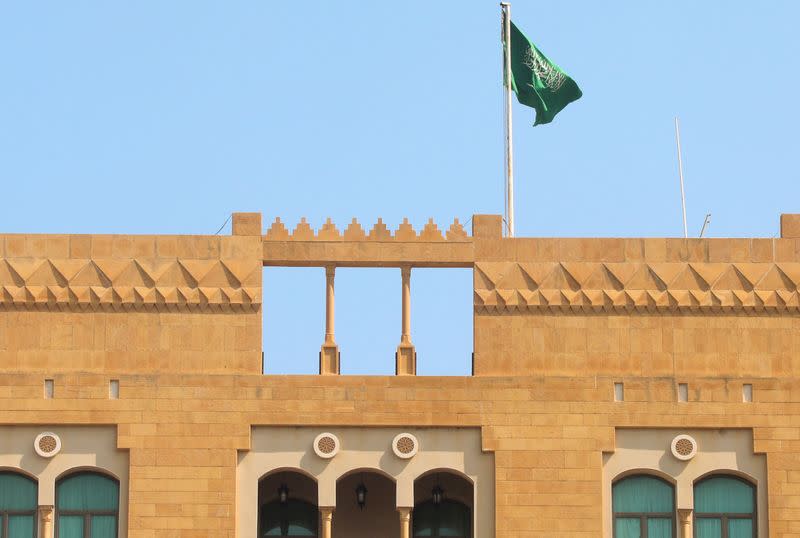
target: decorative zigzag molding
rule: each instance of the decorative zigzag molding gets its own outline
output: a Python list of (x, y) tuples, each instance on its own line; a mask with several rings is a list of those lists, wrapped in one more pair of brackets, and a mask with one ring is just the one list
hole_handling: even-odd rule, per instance
[(555, 309), (625, 311), (694, 311), (698, 310), (767, 312), (800, 311), (798, 288), (800, 284), (800, 263), (552, 263), (482, 262), (475, 265), (474, 274), (475, 282), (474, 305), (478, 312), (507, 312)]
[(369, 233), (366, 233), (355, 217), (342, 234), (329, 217), (321, 228), (315, 233), (304, 217), (291, 233), (280, 219), (276, 218), (275, 222), (269, 228), (264, 238), (267, 241), (379, 241), (402, 242), (463, 242), (471, 241), (462, 224), (456, 218), (444, 235), (431, 218), (418, 234), (406, 218), (392, 234), (380, 217)]
[(149, 309), (158, 311), (195, 310), (257, 310), (261, 305), (260, 263), (250, 261), (213, 259), (209, 260), (79, 259), (54, 259), (0, 258), (0, 309), (83, 310), (112, 310)]

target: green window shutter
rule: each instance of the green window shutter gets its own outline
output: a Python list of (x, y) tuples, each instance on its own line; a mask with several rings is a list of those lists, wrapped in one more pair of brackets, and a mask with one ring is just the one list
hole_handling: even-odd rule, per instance
[(8, 524), (8, 538), (31, 538), (34, 536), (35, 520), (35, 516), (31, 515), (10, 515)]
[(729, 525), (729, 529), (728, 538), (751, 538), (755, 536), (754, 529), (754, 523), (752, 519), (731, 519), (728, 521)]
[(616, 519), (615, 523), (614, 538), (641, 538), (641, 524), (639, 518), (621, 518)]
[(96, 473), (81, 473), (67, 477), (57, 484), (57, 510), (68, 511), (98, 512), (118, 510), (119, 500), (119, 486), (115, 480)]
[(58, 519), (58, 538), (84, 538), (84, 516), (65, 516), (61, 515)]
[[(0, 534), (0, 538), (33, 538), (35, 534), (35, 517), (38, 506), (38, 487), (35, 481), (19, 473), (8, 471), (0, 472), (0, 514), (4, 512), (17, 512), (16, 514), (0, 515)], [(2, 534), (7, 530), (7, 535)]]
[(35, 481), (23, 475), (13, 472), (0, 472), (0, 512), (5, 511), (35, 511), (38, 505), (37, 490), (37, 485)]
[(648, 538), (673, 538), (672, 519), (660, 518), (649, 518), (647, 522)]
[(612, 491), (612, 500), (614, 513), (674, 513), (674, 498), (673, 487), (664, 481), (654, 477), (645, 475), (638, 475), (623, 479), (614, 484)]
[(694, 523), (694, 528), (695, 538), (722, 538), (722, 525), (720, 519), (708, 518), (695, 518)]
[(117, 517), (104, 515), (102, 516), (91, 516), (91, 538), (116, 538), (117, 534), (116, 531)]
[(717, 476), (699, 482), (695, 487), (695, 513), (705, 513), (750, 514), (754, 513), (754, 489), (752, 485), (736, 478), (725, 476)]

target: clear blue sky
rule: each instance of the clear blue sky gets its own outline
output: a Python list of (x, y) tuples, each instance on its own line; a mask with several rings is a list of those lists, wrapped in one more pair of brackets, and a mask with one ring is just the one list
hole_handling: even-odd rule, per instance
[[(379, 216), (395, 226), (405, 215), (419, 227), (431, 216), (441, 223), (479, 213), (502, 213), (502, 100), (498, 2), (492, 1), (318, 2), (153, 2), (5, 2), (0, 5), (0, 173), (3, 195), (0, 232), (213, 234), (232, 211), (260, 210), (268, 222), (278, 215), (293, 225), (302, 215), (318, 226), (328, 215), (343, 226), (354, 216), (367, 226)], [(513, 2), (513, 19), (539, 47), (578, 81), (585, 95), (549, 125), (532, 128), (532, 110), (515, 105), (518, 236), (674, 236), (682, 234), (672, 120), (681, 117), (690, 233), (696, 235), (706, 212), (713, 213), (709, 236), (774, 236), (780, 212), (800, 212), (800, 118), (797, 31), (800, 3), (790, 0), (759, 3), (742, 1), (586, 2)], [(391, 373), (399, 331), (399, 270), (340, 270), (337, 280), (337, 330), (345, 372)], [(323, 271), (319, 269), (265, 271), (265, 345), (269, 372), (314, 372), (323, 331)], [(471, 347), (471, 276), (469, 271), (419, 271), (413, 277), (413, 331), (422, 373), (468, 372)]]

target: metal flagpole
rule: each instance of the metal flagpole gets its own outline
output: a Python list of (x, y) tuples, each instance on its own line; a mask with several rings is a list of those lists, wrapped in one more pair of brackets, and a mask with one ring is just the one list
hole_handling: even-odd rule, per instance
[(684, 187), (684, 183), (681, 148), (680, 140), (679, 121), (677, 115), (675, 118), (675, 123), (676, 139), (678, 159), (679, 169), (680, 184), (683, 220), (684, 234), (685, 238), (688, 238), (688, 233), (686, 213), (686, 207)]
[(511, 6), (509, 2), (500, 2), (503, 15), (504, 49), (504, 77), (506, 86), (505, 107), (506, 151), (506, 183), (507, 231), (507, 237), (514, 237), (514, 205), (513, 182), (513, 143), (512, 120), (512, 98), (511, 75), (511, 33), (510, 28)]

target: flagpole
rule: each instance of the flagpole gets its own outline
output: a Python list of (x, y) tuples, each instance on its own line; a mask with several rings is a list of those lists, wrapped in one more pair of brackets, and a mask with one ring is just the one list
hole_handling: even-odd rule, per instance
[(688, 238), (688, 233), (686, 213), (686, 206), (684, 186), (684, 182), (682, 160), (682, 156), (680, 139), (679, 120), (677, 116), (675, 118), (675, 124), (676, 140), (678, 160), (679, 170), (680, 186), (682, 207), (684, 234), (685, 238)]
[(507, 237), (514, 237), (514, 205), (513, 182), (513, 142), (512, 119), (512, 97), (511, 74), (511, 51), (510, 26), (511, 6), (509, 2), (501, 2), (501, 9), (503, 14), (504, 52), (504, 77), (506, 88), (505, 102), (506, 158), (506, 183)]

